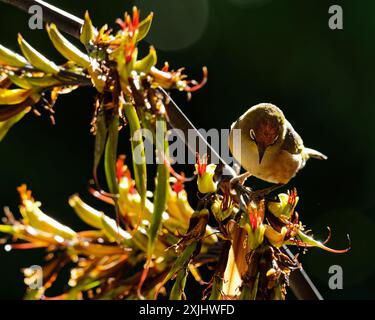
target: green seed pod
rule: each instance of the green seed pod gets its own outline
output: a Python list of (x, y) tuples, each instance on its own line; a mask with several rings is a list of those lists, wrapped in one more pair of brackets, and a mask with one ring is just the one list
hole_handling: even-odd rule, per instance
[[(159, 158), (160, 162), (157, 169), (156, 184), (154, 195), (154, 209), (151, 220), (150, 225), (148, 232), (149, 239), (148, 244), (148, 259), (151, 259), (155, 244), (161, 224), (162, 219), (162, 215), (166, 209), (168, 193), (169, 189), (169, 171), (163, 160), (165, 156), (168, 160), (168, 156), (169, 146), (168, 141), (165, 136), (166, 130), (167, 132), (167, 127), (165, 119), (161, 117), (159, 117), (157, 124), (162, 124), (162, 133), (157, 139), (156, 146), (158, 154), (158, 157), (162, 157), (162, 159)], [(163, 139), (163, 141), (158, 141), (159, 139)]]
[(39, 207), (41, 204), (40, 202), (36, 202), (29, 200), (25, 200), (22, 206), (20, 206), (20, 211), (23, 216), (29, 225), (35, 228), (44, 232), (53, 234), (54, 235), (58, 235), (65, 239), (75, 239), (77, 235), (73, 230), (48, 216), (39, 209)]
[(20, 33), (18, 36), (18, 40), (20, 48), (24, 55), (30, 63), (32, 65), (36, 68), (47, 73), (56, 74), (58, 73), (60, 69), (59, 68), (55, 63), (49, 60), (30, 45), (25, 41), (21, 35)]
[(12, 51), (1, 45), (0, 46), (0, 65), (7, 65), (15, 67), (21, 67), (19, 68), (25, 67), (28, 63), (28, 61), (22, 56)]
[(145, 206), (146, 197), (147, 189), (147, 171), (145, 154), (145, 150), (141, 134), (140, 133), (141, 127), (139, 119), (135, 107), (131, 104), (126, 103), (124, 107), (125, 114), (129, 124), (131, 139), (131, 149), (133, 157), (133, 168), (135, 180), (136, 187), (138, 192), (141, 197), (141, 205), (142, 211)]
[(151, 45), (149, 52), (149, 53), (147, 56), (140, 60), (135, 62), (134, 66), (134, 70), (138, 72), (138, 73), (142, 73), (148, 74), (152, 67), (156, 65), (157, 61), (157, 57), (155, 49)]
[(82, 220), (89, 225), (98, 229), (102, 229), (102, 217), (103, 213), (93, 208), (82, 201), (78, 194), (73, 194), (69, 199), (69, 204), (80, 218)]
[(115, 242), (118, 241), (122, 243), (126, 243), (129, 247), (130, 246), (130, 242), (128, 241), (133, 237), (128, 232), (124, 230), (119, 226), (117, 225), (116, 221), (103, 214), (102, 213), (101, 219), (102, 229), (105, 234), (111, 242)]
[(63, 36), (58, 30), (55, 24), (50, 24), (52, 25), (47, 25), (47, 31), (51, 41), (55, 47), (59, 52), (62, 55), (67, 59), (74, 62), (78, 65), (87, 68), (90, 64), (90, 60), (88, 56), (82, 52)]
[(26, 99), (32, 95), (33, 91), (32, 89), (4, 89), (0, 88), (0, 105), (16, 105), (21, 103), (26, 100)]

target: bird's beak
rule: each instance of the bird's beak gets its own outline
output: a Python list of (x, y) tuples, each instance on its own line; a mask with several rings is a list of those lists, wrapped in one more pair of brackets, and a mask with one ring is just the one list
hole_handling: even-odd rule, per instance
[(258, 150), (259, 160), (259, 164), (261, 164), (266, 148), (263, 144), (258, 144), (257, 146)]

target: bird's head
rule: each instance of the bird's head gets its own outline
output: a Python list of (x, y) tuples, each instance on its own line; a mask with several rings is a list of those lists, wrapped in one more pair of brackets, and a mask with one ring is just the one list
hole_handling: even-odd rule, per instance
[(239, 125), (243, 134), (247, 135), (251, 142), (255, 144), (258, 151), (259, 159), (259, 164), (260, 164), (267, 149), (279, 145), (283, 141), (285, 134), (285, 118), (283, 113), (279, 108), (272, 104), (268, 103), (261, 103), (250, 108), (239, 120), (240, 124)]

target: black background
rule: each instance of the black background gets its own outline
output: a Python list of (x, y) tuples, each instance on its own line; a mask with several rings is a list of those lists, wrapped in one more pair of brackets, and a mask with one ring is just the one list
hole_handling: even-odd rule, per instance
[[(302, 221), (313, 230), (317, 238), (323, 239), (327, 236), (326, 225), (332, 228), (331, 247), (342, 248), (347, 246), (346, 233), (350, 234), (353, 249), (343, 256), (312, 249), (300, 259), (325, 298), (346, 299), (375, 298), (375, 258), (373, 248), (375, 220), (374, 177), (374, 153), (375, 49), (375, 1), (225, 0), (167, 0), (135, 1), (140, 8), (143, 17), (151, 10), (155, 12), (153, 30), (147, 40), (158, 49), (158, 67), (167, 59), (173, 69), (185, 65), (190, 76), (199, 79), (201, 75), (201, 66), (206, 65), (209, 70), (209, 81), (206, 87), (193, 95), (193, 99), (188, 103), (183, 93), (172, 93), (178, 103), (198, 128), (226, 128), (250, 106), (262, 102), (272, 102), (282, 109), (291, 123), (304, 139), (305, 145), (318, 149), (329, 156), (326, 162), (311, 160), (289, 185), (297, 187), (301, 198), (298, 209)], [(56, 106), (56, 125), (52, 126), (45, 112), (40, 119), (30, 114), (12, 129), (0, 145), (0, 206), (9, 206), (14, 213), (18, 212), (18, 198), (16, 187), (26, 182), (43, 205), (45, 212), (78, 230), (85, 228), (67, 204), (68, 196), (78, 191), (90, 204), (98, 204), (87, 194), (87, 184), (91, 176), (93, 140), (89, 133), (94, 89), (84, 88), (60, 98)], [(0, 43), (18, 52), (16, 37), (18, 31), (33, 45), (50, 58), (59, 63), (64, 61), (54, 49), (44, 30), (30, 30), (27, 25), (28, 15), (0, 3)], [(24, 291), (21, 268), (42, 262), (43, 251), (0, 251), (0, 298), (6, 299), (21, 298)], [(122, 17), (125, 10), (130, 11), (134, 1), (68, 1), (49, 1), (81, 18), (87, 8), (96, 26), (108, 23), (113, 27), (116, 17)], [(331, 30), (328, 26), (328, 7), (340, 3), (344, 12), (344, 30)], [(328, 286), (330, 265), (339, 265), (343, 268), (344, 290), (330, 290)], [(126, 153), (127, 142), (122, 140), (121, 152)], [(250, 179), (248, 183), (259, 186), (255, 179)]]

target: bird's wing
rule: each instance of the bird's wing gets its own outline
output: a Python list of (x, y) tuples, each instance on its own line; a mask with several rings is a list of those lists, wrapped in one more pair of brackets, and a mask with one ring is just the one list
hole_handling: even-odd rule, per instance
[(304, 147), (302, 138), (299, 135), (288, 121), (286, 121), (286, 132), (284, 140), (282, 147), (282, 149), (292, 154), (299, 154), (303, 151)]

